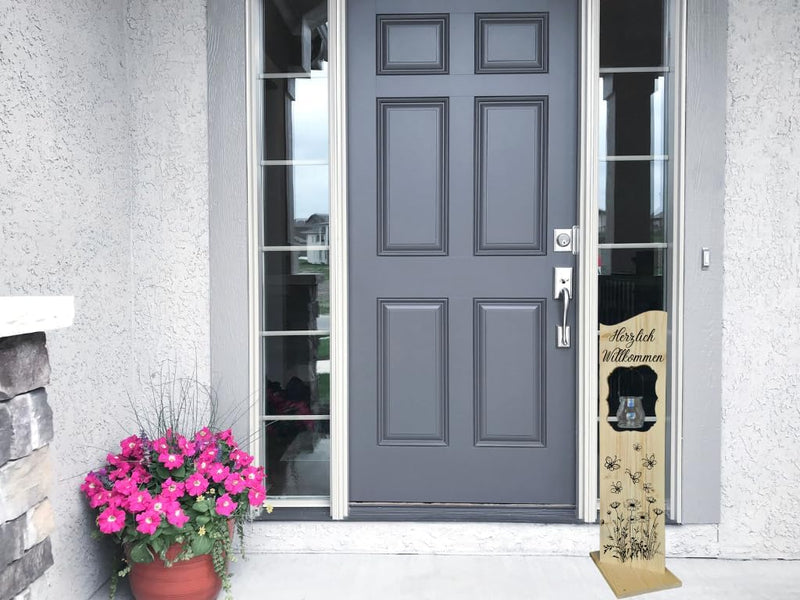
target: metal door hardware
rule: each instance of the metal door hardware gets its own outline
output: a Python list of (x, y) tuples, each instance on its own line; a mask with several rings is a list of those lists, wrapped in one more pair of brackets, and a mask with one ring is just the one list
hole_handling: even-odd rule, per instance
[(554, 298), (562, 301), (563, 305), (562, 320), (561, 325), (557, 325), (557, 333), (556, 340), (558, 348), (569, 348), (571, 345), (570, 332), (570, 328), (567, 324), (568, 311), (570, 302), (573, 294), (572, 277), (572, 268), (568, 267), (554, 267)]
[(570, 228), (560, 228), (554, 229), (553, 246), (554, 252), (570, 252), (573, 254), (577, 254), (578, 226), (574, 226)]

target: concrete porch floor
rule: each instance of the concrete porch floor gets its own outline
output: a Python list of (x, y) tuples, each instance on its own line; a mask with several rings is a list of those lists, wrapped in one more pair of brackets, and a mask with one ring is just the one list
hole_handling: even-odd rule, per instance
[[(616, 598), (589, 557), (508, 556), (330, 554), (252, 554), (245, 560), (239, 559), (233, 566), (233, 591), (235, 600), (373, 600), (377, 598), (395, 600), (609, 600)], [(669, 600), (673, 599), (724, 600), (747, 599), (779, 600), (800, 599), (800, 561), (745, 561), (668, 558), (667, 567), (684, 582), (682, 588), (641, 596)], [(90, 600), (107, 599), (107, 586), (103, 586)], [(132, 600), (125, 583), (117, 597), (121, 600)]]

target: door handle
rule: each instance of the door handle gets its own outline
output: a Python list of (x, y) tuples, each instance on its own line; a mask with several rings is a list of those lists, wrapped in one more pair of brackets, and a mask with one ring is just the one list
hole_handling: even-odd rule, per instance
[(563, 306), (561, 325), (557, 325), (557, 331), (556, 342), (557, 348), (567, 348), (571, 347), (570, 328), (567, 323), (569, 305), (572, 298), (572, 268), (568, 267), (556, 267), (554, 270), (554, 298), (562, 300)]

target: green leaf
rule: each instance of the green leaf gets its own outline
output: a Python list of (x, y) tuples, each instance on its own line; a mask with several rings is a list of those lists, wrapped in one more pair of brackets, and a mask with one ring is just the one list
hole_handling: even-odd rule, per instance
[(195, 510), (199, 512), (207, 512), (209, 509), (208, 504), (204, 501), (198, 501), (200, 502), (195, 502), (192, 507)]
[(182, 466), (177, 469), (174, 470), (172, 474), (173, 479), (178, 480), (180, 480), (184, 478), (186, 474), (186, 471), (185, 466)]
[(166, 549), (166, 541), (162, 538), (158, 538), (154, 537), (151, 541), (150, 545), (155, 552), (159, 554)]
[(195, 555), (207, 554), (211, 551), (212, 547), (212, 541), (206, 536), (196, 536), (192, 543), (192, 550)]
[(131, 547), (130, 554), (131, 560), (134, 562), (143, 563), (147, 563), (152, 561), (154, 557), (146, 542), (140, 542), (135, 544)]
[(169, 472), (165, 467), (161, 465), (157, 465), (156, 468), (156, 472), (158, 476), (164, 480), (170, 477), (170, 473)]
[(211, 519), (212, 518), (208, 515), (200, 515), (194, 520), (200, 525), (206, 525)]

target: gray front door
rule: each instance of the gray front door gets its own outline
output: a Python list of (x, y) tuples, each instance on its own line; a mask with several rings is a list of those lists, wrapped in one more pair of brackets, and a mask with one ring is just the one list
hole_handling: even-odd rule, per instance
[(573, 507), (576, 499), (576, 374), (574, 309), (570, 309), (573, 348), (556, 349), (556, 329), (563, 308), (553, 297), (553, 268), (575, 266), (571, 253), (552, 253), (552, 230), (577, 223), (578, 8), (575, 0), (348, 0), (347, 29), (349, 216), (350, 499), (354, 503), (522, 504)]

